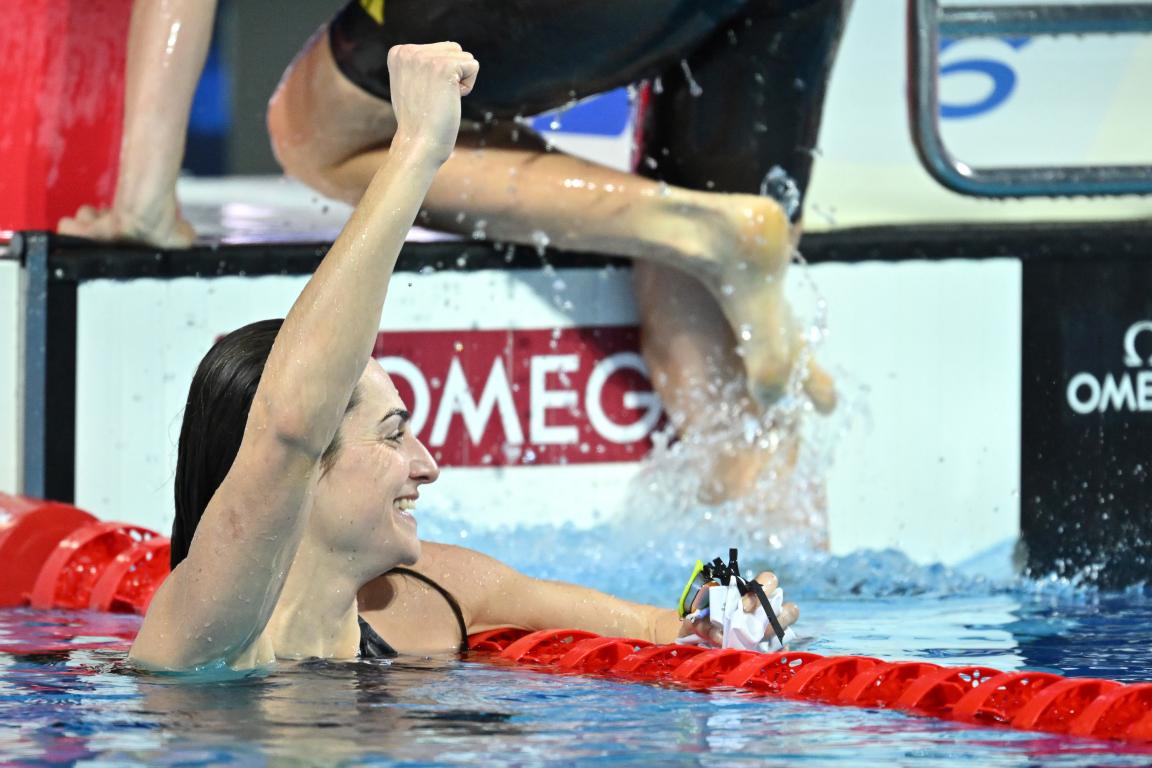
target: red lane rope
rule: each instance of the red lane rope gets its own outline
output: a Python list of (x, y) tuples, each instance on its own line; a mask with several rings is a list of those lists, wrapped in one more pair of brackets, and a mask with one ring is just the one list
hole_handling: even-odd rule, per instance
[[(635, 681), (668, 682), (695, 689), (732, 688), (799, 699), (873, 708), (886, 708), (969, 723), (1152, 744), (1152, 683), (1125, 685), (1109, 680), (1061, 677), (1052, 673), (1019, 671), (1005, 673), (983, 666), (946, 667), (924, 662), (886, 662), (866, 656), (826, 656), (805, 652), (761, 653), (676, 645), (658, 645), (635, 639), (603, 637), (588, 631), (570, 629), (533, 632), (512, 628), (498, 628), (470, 636), (469, 651), (542, 670), (599, 675)], [(103, 523), (73, 506), (0, 494), (0, 554), (7, 565), (0, 581), (0, 607), (26, 605), (42, 608), (88, 609), (142, 614), (168, 572), (169, 540), (152, 531), (120, 523)], [(61, 650), (75, 649), (62, 634)]]
[(537, 632), (507, 628), (472, 635), (469, 644), (471, 654), (491, 654), (501, 661), (522, 664), (541, 671), (594, 674), (639, 682), (670, 682), (694, 689), (734, 688), (797, 699), (874, 708), (891, 708), (914, 714), (988, 726), (999, 726), (1131, 742), (1152, 742), (1152, 683), (1125, 685), (1108, 680), (1065, 678), (1048, 672), (1003, 672), (984, 666), (946, 667), (924, 662), (887, 662), (865, 656), (826, 656), (805, 652), (760, 653), (727, 649), (706, 649), (700, 646), (660, 645), (629, 639), (604, 637), (580, 630), (549, 630)]

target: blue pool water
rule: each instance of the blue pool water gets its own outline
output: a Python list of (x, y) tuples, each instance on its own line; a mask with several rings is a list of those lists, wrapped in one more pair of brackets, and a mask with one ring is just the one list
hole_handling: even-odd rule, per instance
[[(124, 665), (125, 641), (139, 625), (136, 617), (0, 610), (0, 763), (23, 764), (74, 762), (91, 765), (289, 764), (422, 765), (561, 765), (597, 761), (623, 765), (893, 765), (1068, 766), (1152, 764), (1152, 746), (1145, 748), (998, 729), (977, 728), (894, 713), (827, 706), (726, 692), (705, 693), (586, 677), (558, 676), (451, 657), (378, 662), (282, 664), (269, 673), (240, 680), (190, 682), (134, 673)], [(823, 653), (862, 653), (889, 659), (927, 659), (943, 664), (984, 664), (1004, 669), (1031, 668), (1132, 682), (1152, 679), (1152, 600), (1142, 588), (1108, 596), (1070, 584), (988, 580), (941, 568), (921, 568), (890, 551), (839, 558), (813, 554), (775, 561), (804, 607), (802, 626), (811, 650)], [(480, 543), (535, 574), (573, 578), (638, 599), (666, 602), (673, 567), (646, 568), (644, 555), (612, 568), (598, 557), (572, 557), (611, 533), (517, 531), (515, 547), (499, 536)], [(52, 653), (30, 653), (51, 641), (69, 649)], [(549, 546), (557, 536), (568, 536), (563, 555)]]

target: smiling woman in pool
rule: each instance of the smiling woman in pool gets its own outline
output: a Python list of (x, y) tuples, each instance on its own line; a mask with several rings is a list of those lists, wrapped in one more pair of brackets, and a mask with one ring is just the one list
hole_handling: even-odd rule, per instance
[[(247, 669), (281, 658), (345, 658), (392, 653), (392, 648), (359, 619), (357, 594), (368, 618), (402, 652), (440, 651), (460, 642), (460, 635), (507, 624), (532, 629), (566, 626), (668, 642), (697, 628), (680, 622), (675, 611), (630, 603), (576, 586), (530, 579), (474, 551), (419, 542), (412, 512), (421, 486), (436, 479), (440, 470), (422, 443), (406, 430), (407, 412), (393, 384), (371, 356), (390, 276), (407, 231), (438, 168), (451, 155), (460, 121), (460, 98), (471, 90), (480, 66), (454, 42), (423, 46), (398, 46), (389, 53), (394, 108), (400, 125), (391, 150), (350, 220), (284, 320), (249, 325), (221, 339), (201, 362), (190, 389), (181, 436), (177, 475), (177, 518), (173, 533), (173, 571), (154, 598), (130, 655), (140, 664), (162, 669), (189, 669), (216, 663)], [(454, 619), (389, 574), (402, 564), (417, 564), (409, 576), (450, 598)], [(789, 604), (780, 616), (785, 625), (794, 621), (798, 612)], [(775, 577), (761, 574), (770, 592)]]

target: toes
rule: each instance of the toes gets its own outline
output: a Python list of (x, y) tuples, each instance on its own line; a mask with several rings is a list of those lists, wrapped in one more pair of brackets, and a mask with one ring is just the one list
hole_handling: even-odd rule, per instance
[(836, 408), (837, 396), (834, 379), (823, 367), (811, 360), (808, 364), (808, 374), (804, 382), (804, 389), (817, 411), (823, 414), (827, 414)]

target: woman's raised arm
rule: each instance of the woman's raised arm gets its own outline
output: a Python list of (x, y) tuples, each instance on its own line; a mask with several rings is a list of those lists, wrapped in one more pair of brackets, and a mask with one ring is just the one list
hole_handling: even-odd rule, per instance
[(131, 654), (136, 661), (159, 668), (184, 669), (219, 661), (234, 662), (246, 654), (268, 624), (299, 542), (307, 512), (308, 488), (320, 458), (338, 428), (354, 388), (370, 358), (389, 281), (400, 250), (435, 173), (453, 150), (460, 119), (460, 97), (471, 90), (479, 65), (454, 42), (423, 46), (400, 46), (390, 51), (389, 64), (399, 128), (390, 153), (345, 227), (287, 315), (267, 361), (251, 407), (236, 460), (206, 508), (186, 559), (176, 568), (155, 597)]

